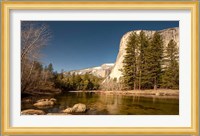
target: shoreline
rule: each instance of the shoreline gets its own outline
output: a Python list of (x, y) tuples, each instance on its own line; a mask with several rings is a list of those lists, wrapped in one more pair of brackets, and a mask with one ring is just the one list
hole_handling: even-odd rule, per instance
[(97, 93), (109, 95), (116, 95), (131, 96), (135, 96), (148, 97), (165, 98), (179, 98), (179, 90), (163, 89), (153, 90), (153, 89), (151, 90), (136, 90), (120, 91), (110, 91), (98, 90), (84, 91), (80, 90), (82, 91), (68, 91), (71, 92), (78, 92), (93, 93)]

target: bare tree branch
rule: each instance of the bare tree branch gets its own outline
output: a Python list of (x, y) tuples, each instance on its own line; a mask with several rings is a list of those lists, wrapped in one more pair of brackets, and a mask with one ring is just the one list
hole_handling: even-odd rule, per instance
[(38, 58), (41, 56), (40, 53), (41, 48), (48, 44), (48, 43), (51, 38), (51, 33), (47, 25), (43, 24), (39, 24), (35, 22), (26, 21), (21, 23), (21, 83), (22, 91), (24, 91), (28, 88), (38, 88), (36, 87), (39, 83), (40, 79), (39, 74), (37, 68), (36, 64), (35, 66), (35, 61), (38, 61)]

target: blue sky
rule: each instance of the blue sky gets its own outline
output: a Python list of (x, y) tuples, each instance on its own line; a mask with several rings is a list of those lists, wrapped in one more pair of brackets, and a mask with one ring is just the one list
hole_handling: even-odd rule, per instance
[(65, 71), (80, 69), (96, 66), (98, 66), (104, 63), (114, 63), (116, 59), (118, 53), (120, 40), (121, 38), (126, 32), (134, 30), (160, 30), (173, 27), (179, 27), (179, 21), (46, 21), (39, 23), (44, 23), (48, 25), (52, 33), (53, 37), (46, 47), (42, 49), (43, 56), (40, 61), (45, 65), (52, 63), (55, 71), (59, 72), (63, 69)]

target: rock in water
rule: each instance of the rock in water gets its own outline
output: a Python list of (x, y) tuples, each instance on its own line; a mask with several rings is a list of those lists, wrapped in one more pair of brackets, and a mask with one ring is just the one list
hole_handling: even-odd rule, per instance
[(62, 112), (67, 113), (76, 113), (85, 112), (86, 110), (87, 109), (85, 104), (79, 103), (77, 104), (75, 104), (72, 108), (68, 108), (62, 111)]
[(50, 106), (54, 105), (54, 102), (50, 101), (45, 101), (41, 102), (38, 102), (34, 104), (34, 106), (39, 107), (46, 106)]
[(53, 106), (55, 104), (56, 100), (55, 98), (51, 98), (50, 100), (46, 99), (42, 99), (37, 101), (34, 105), (35, 107), (42, 108), (48, 106), (46, 107)]
[(37, 100), (37, 103), (41, 102), (48, 101), (48, 99), (39, 99), (41, 100)]
[(55, 98), (51, 98), (50, 101), (53, 101), (55, 104), (57, 100)]
[(68, 108), (64, 110), (61, 112), (68, 113), (72, 113), (73, 111), (73, 109), (72, 108)]
[(79, 104), (75, 104), (72, 109), (73, 109), (73, 112), (85, 112), (86, 110), (86, 105), (81, 103), (77, 103)]
[(21, 113), (21, 115), (44, 115), (46, 113), (44, 111), (40, 110), (29, 109), (27, 110), (23, 110)]

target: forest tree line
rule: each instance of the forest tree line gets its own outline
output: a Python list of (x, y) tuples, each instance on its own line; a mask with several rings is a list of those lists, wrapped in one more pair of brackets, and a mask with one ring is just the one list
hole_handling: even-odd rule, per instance
[(79, 75), (74, 73), (72, 74), (65, 74), (62, 72), (59, 74), (55, 74), (55, 80), (54, 78), (55, 86), (56, 87), (62, 89), (63, 91), (78, 90), (98, 90), (100, 89), (100, 85), (103, 79), (99, 77), (95, 76), (91, 74), (87, 73), (83, 75)]
[(179, 72), (178, 49), (177, 44), (172, 38), (168, 43), (167, 47), (164, 47), (163, 38), (158, 32), (154, 32), (156, 33), (152, 37), (148, 37), (143, 30), (142, 30), (138, 36), (135, 32), (131, 33), (128, 39), (126, 47), (126, 55), (124, 56), (122, 73), (123, 75), (122, 80), (123, 86), (124, 84), (124, 89), (128, 90), (155, 89), (159, 88), (172, 89), (178, 89), (179, 87)]

